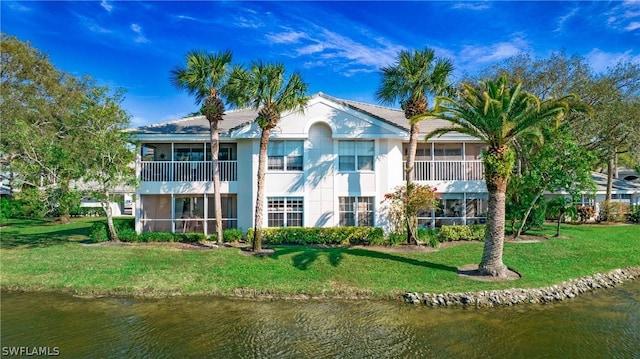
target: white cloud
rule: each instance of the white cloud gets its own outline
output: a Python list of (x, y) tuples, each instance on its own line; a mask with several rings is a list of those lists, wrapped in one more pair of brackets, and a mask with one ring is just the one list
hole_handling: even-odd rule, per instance
[(627, 31), (632, 31), (640, 28), (640, 22), (632, 22), (624, 29)]
[(486, 10), (490, 8), (490, 5), (485, 2), (456, 2), (452, 7), (453, 9), (468, 10), (477, 11), (481, 11)]
[(290, 31), (280, 33), (272, 34), (267, 34), (266, 36), (269, 41), (280, 44), (283, 43), (297, 43), (300, 39), (309, 38), (306, 34), (302, 32)]
[(134, 23), (135, 24), (131, 24), (130, 28), (133, 32), (137, 34), (137, 37), (133, 40), (137, 43), (148, 43), (149, 41), (144, 35), (142, 29), (139, 25)]
[(113, 8), (113, 6), (106, 0), (102, 0), (100, 4), (102, 8), (104, 8), (107, 12), (111, 12)]
[(564, 31), (564, 24), (578, 13), (579, 9), (577, 6), (570, 11), (566, 14), (557, 18), (556, 21), (557, 22), (557, 26), (554, 32), (560, 32)]
[(397, 53), (404, 48), (390, 43), (383, 38), (366, 38), (366, 43), (340, 34), (325, 28), (314, 26), (312, 30), (300, 31), (293, 31), (287, 28), (285, 32), (266, 34), (266, 39), (272, 43), (293, 45), (293, 49), (286, 50), (288, 56), (297, 57), (314, 56), (312, 60), (304, 62), (305, 68), (320, 67), (330, 67), (346, 76), (350, 76), (356, 73), (377, 71), (380, 67), (388, 65), (394, 61)]
[(640, 28), (640, 1), (634, 0), (627, 0), (613, 7), (605, 13), (606, 18), (606, 22), (609, 27), (615, 30), (622, 31), (633, 31)]
[(90, 31), (96, 33), (104, 34), (111, 33), (112, 31), (108, 29), (101, 26), (92, 19), (88, 17), (81, 15), (76, 14), (76, 16), (80, 21), (81, 25), (86, 28)]
[(32, 10), (31, 8), (24, 6), (22, 3), (12, 2), (8, 5), (11, 10), (23, 12), (28, 12)]
[(619, 62), (630, 62), (640, 64), (640, 55), (633, 55), (631, 50), (621, 53), (608, 53), (601, 50), (595, 47), (590, 53), (586, 55), (587, 60), (596, 73), (600, 73), (605, 71)]
[(506, 59), (519, 53), (525, 51), (527, 47), (525, 42), (517, 38), (515, 41), (509, 42), (503, 42), (487, 46), (481, 46), (467, 45), (462, 48), (460, 58), (466, 61), (480, 63), (485, 63), (498, 61)]

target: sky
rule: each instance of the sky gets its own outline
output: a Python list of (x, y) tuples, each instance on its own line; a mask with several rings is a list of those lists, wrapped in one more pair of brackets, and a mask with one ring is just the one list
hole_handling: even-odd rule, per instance
[(432, 47), (437, 56), (449, 58), (455, 66), (453, 80), (474, 74), (519, 53), (527, 53), (534, 57), (545, 58), (558, 51), (585, 57), (595, 72), (602, 72), (619, 61), (640, 62), (640, 0), (624, 1), (419, 1), (394, 2), (372, 1), (257, 1), (193, 1), (183, 2), (161, 1), (4, 1), (0, 1), (0, 27), (3, 32), (31, 45), (47, 55), (56, 68), (76, 76), (89, 75), (101, 85), (127, 90), (122, 106), (130, 114), (133, 127), (177, 119), (199, 110), (194, 98), (172, 86), (169, 80), (171, 68), (184, 65), (187, 52), (195, 49), (215, 52), (231, 50), (235, 63), (247, 65), (253, 61), (282, 62), (289, 74), (298, 70), (309, 87), (310, 94), (321, 92), (339, 98), (376, 104), (375, 92), (380, 83), (380, 68), (394, 64), (399, 51)]

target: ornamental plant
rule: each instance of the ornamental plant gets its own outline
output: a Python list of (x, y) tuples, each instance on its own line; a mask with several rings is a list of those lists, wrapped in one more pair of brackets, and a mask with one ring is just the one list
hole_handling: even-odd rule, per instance
[(418, 238), (417, 233), (417, 221), (418, 213), (428, 211), (438, 206), (439, 199), (436, 193), (437, 188), (426, 185), (412, 183), (405, 185), (396, 187), (392, 193), (387, 193), (383, 202), (389, 203), (388, 218), (393, 232), (401, 232), (408, 231), (408, 244), (412, 244), (410, 238)]

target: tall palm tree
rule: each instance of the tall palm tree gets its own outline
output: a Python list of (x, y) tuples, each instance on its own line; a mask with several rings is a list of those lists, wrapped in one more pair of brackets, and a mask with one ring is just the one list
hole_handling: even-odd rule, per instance
[(228, 94), (228, 98), (231, 104), (237, 107), (249, 106), (259, 111), (256, 121), (261, 130), (257, 184), (257, 188), (254, 223), (253, 251), (259, 253), (262, 249), (262, 231), (265, 173), (267, 162), (267, 148), (271, 131), (275, 128), (280, 120), (282, 111), (303, 111), (308, 99), (307, 95), (308, 87), (298, 72), (294, 73), (286, 79), (284, 65), (280, 63), (270, 63), (254, 62), (248, 71), (241, 67), (234, 68), (230, 75), (228, 86), (224, 89)]
[[(381, 84), (376, 93), (376, 97), (381, 103), (392, 104), (399, 102), (410, 124), (410, 135), (405, 172), (407, 191), (412, 187), (419, 129), (420, 115), (428, 114), (428, 96), (438, 96), (450, 93), (452, 88), (448, 79), (454, 69), (450, 60), (443, 58), (436, 58), (433, 49), (427, 48), (422, 50), (404, 51), (399, 52), (397, 61), (393, 65), (381, 68), (382, 74)], [(407, 240), (409, 244), (415, 243), (415, 234), (418, 221), (407, 219)]]
[(196, 97), (196, 103), (201, 105), (201, 112), (206, 118), (210, 125), (210, 144), (213, 171), (214, 191), (215, 230), (218, 244), (222, 243), (223, 237), (219, 166), (218, 165), (219, 143), (219, 122), (223, 120), (225, 106), (221, 96), (221, 89), (228, 79), (232, 55), (231, 51), (225, 51), (213, 54), (200, 50), (193, 50), (186, 54), (186, 66), (178, 66), (171, 70), (170, 80), (175, 87)]
[(487, 275), (505, 277), (508, 271), (502, 260), (505, 224), (505, 197), (507, 184), (515, 162), (514, 141), (542, 136), (537, 126), (548, 120), (560, 121), (570, 110), (568, 100), (571, 96), (556, 100), (541, 101), (535, 96), (523, 91), (521, 83), (510, 87), (506, 76), (480, 83), (478, 87), (463, 83), (457, 99), (446, 97), (437, 97), (436, 108), (430, 117), (444, 118), (452, 122), (452, 126), (435, 130), (426, 135), (426, 139), (452, 132), (469, 135), (481, 139), (489, 148), (483, 155), (484, 175), (489, 195), (488, 200), (487, 228), (482, 259), (479, 265), (480, 272)]

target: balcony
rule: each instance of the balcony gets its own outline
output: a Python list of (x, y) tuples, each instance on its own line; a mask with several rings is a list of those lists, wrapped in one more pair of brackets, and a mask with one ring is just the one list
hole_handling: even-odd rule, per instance
[[(140, 161), (140, 177), (141, 181), (152, 182), (162, 182), (185, 181), (191, 182), (206, 181), (213, 181), (213, 167), (211, 161)], [(220, 174), (220, 181), (237, 181), (237, 161), (218, 161), (218, 165)]]
[[(479, 181), (484, 179), (483, 170), (483, 164), (481, 160), (455, 161), (414, 161), (414, 181), (452, 181), (456, 180), (469, 181)], [(407, 161), (403, 161), (403, 179), (406, 179), (406, 174), (404, 174), (404, 169)]]

